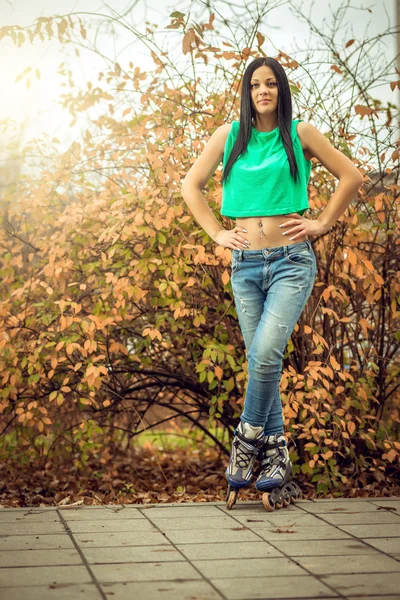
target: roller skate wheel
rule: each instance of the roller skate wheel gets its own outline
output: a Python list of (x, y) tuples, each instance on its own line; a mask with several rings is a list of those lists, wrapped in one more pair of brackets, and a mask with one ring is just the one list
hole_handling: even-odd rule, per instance
[(288, 507), (290, 505), (291, 501), (291, 496), (288, 494), (283, 497), (283, 499), (282, 503), (284, 508)]
[(228, 488), (228, 490), (226, 498), (226, 506), (230, 511), (234, 505), (235, 504), (237, 499), (238, 491), (230, 488)]
[(295, 503), (298, 499), (301, 499), (303, 495), (301, 490), (297, 484), (293, 484), (294, 490), (293, 500), (291, 500)]
[(283, 502), (276, 502), (275, 504), (275, 508), (278, 509), (278, 510), (283, 508)]
[(270, 512), (274, 511), (276, 505), (275, 504), (272, 500), (269, 492), (266, 492), (262, 494), (262, 502), (264, 507), (266, 511)]

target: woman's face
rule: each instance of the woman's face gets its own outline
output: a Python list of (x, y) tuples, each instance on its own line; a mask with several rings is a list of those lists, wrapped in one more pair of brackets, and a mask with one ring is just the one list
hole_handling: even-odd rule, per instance
[(271, 68), (264, 65), (254, 71), (250, 81), (250, 88), (251, 100), (253, 109), (261, 115), (272, 114), (277, 111), (278, 93), (277, 84), (277, 80)]

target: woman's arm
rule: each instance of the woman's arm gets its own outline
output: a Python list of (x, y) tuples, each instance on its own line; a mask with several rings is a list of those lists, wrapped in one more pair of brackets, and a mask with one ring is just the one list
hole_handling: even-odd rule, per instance
[(232, 249), (243, 248), (248, 241), (240, 232), (246, 230), (241, 227), (237, 226), (230, 230), (224, 229), (217, 220), (205, 199), (202, 193), (202, 190), (212, 176), (223, 157), (224, 150), (226, 139), (231, 127), (231, 124), (224, 124), (216, 129), (216, 131), (212, 134), (203, 151), (197, 159), (185, 177), (181, 187), (181, 194), (196, 220), (212, 239), (219, 245)]
[(298, 133), (303, 150), (307, 150), (310, 155), (316, 158), (340, 181), (326, 207), (317, 219), (308, 219), (296, 213), (290, 213), (285, 216), (292, 218), (279, 226), (287, 229), (281, 234), (290, 240), (295, 240), (305, 235), (318, 235), (326, 233), (329, 229), (345, 211), (350, 204), (363, 181), (363, 177), (349, 158), (333, 147), (324, 135), (311, 123), (299, 122), (297, 128)]
[(204, 197), (202, 191), (217, 168), (223, 157), (225, 142), (231, 126), (230, 124), (224, 124), (216, 129), (208, 141), (203, 151), (189, 170), (183, 181), (181, 188), (181, 194), (196, 220), (207, 233), (214, 241), (217, 235), (223, 228), (217, 220)]
[(322, 229), (322, 233), (327, 231), (345, 211), (352, 201), (357, 191), (363, 182), (363, 178), (352, 161), (341, 152), (332, 146), (325, 136), (314, 126), (310, 123), (304, 122), (300, 122), (297, 129), (303, 148), (308, 150), (309, 154), (316, 158), (324, 165), (326, 169), (340, 180), (336, 190), (332, 195), (326, 207), (316, 220), (321, 224)]

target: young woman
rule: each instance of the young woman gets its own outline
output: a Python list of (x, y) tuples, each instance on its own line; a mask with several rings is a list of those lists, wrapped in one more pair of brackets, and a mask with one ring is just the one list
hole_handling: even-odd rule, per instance
[[(256, 458), (260, 459), (261, 467), (255, 488), (263, 492), (263, 503), (267, 510), (286, 505), (302, 493), (291, 480), (292, 468), (283, 429), (280, 381), (285, 347), (311, 293), (316, 275), (316, 259), (308, 237), (324, 234), (346, 210), (362, 182), (362, 177), (350, 159), (332, 146), (324, 135), (314, 126), (301, 120), (292, 120), (292, 103), (289, 83), (284, 69), (276, 59), (260, 57), (254, 60), (247, 67), (242, 80), (240, 120), (218, 127), (185, 177), (181, 190), (182, 195), (196, 220), (217, 244), (232, 249), (231, 283), (239, 323), (246, 348), (248, 363), (248, 382), (243, 411), (233, 439), (230, 461), (226, 471), (228, 484), (227, 505), (230, 509), (236, 501), (238, 489), (250, 484)], [(302, 216), (309, 206), (307, 191), (312, 158), (318, 159), (340, 182), (326, 207), (316, 220)], [(201, 192), (221, 161), (223, 161), (222, 200), (221, 214), (236, 220), (236, 226), (227, 230), (221, 227)]]

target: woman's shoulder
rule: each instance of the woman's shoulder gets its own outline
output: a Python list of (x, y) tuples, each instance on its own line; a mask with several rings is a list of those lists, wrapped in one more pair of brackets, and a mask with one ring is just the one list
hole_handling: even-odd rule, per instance
[(234, 120), (230, 123), (224, 123), (224, 124), (220, 126), (221, 131), (225, 131), (228, 135), (230, 131), (235, 131), (239, 129), (239, 121), (236, 121)]
[(309, 131), (310, 129), (314, 129), (314, 127), (311, 123), (307, 122), (302, 119), (295, 119), (291, 122), (296, 129), (298, 133), (305, 132)]
[(239, 121), (233, 121), (230, 123), (225, 123), (217, 128), (218, 133), (221, 137), (225, 143), (231, 131), (233, 135), (237, 134), (237, 132), (239, 128)]
[(311, 123), (307, 122), (302, 119), (293, 119), (292, 122), (292, 133), (297, 135), (300, 139), (301, 140), (305, 137), (310, 130), (314, 129), (314, 127)]

